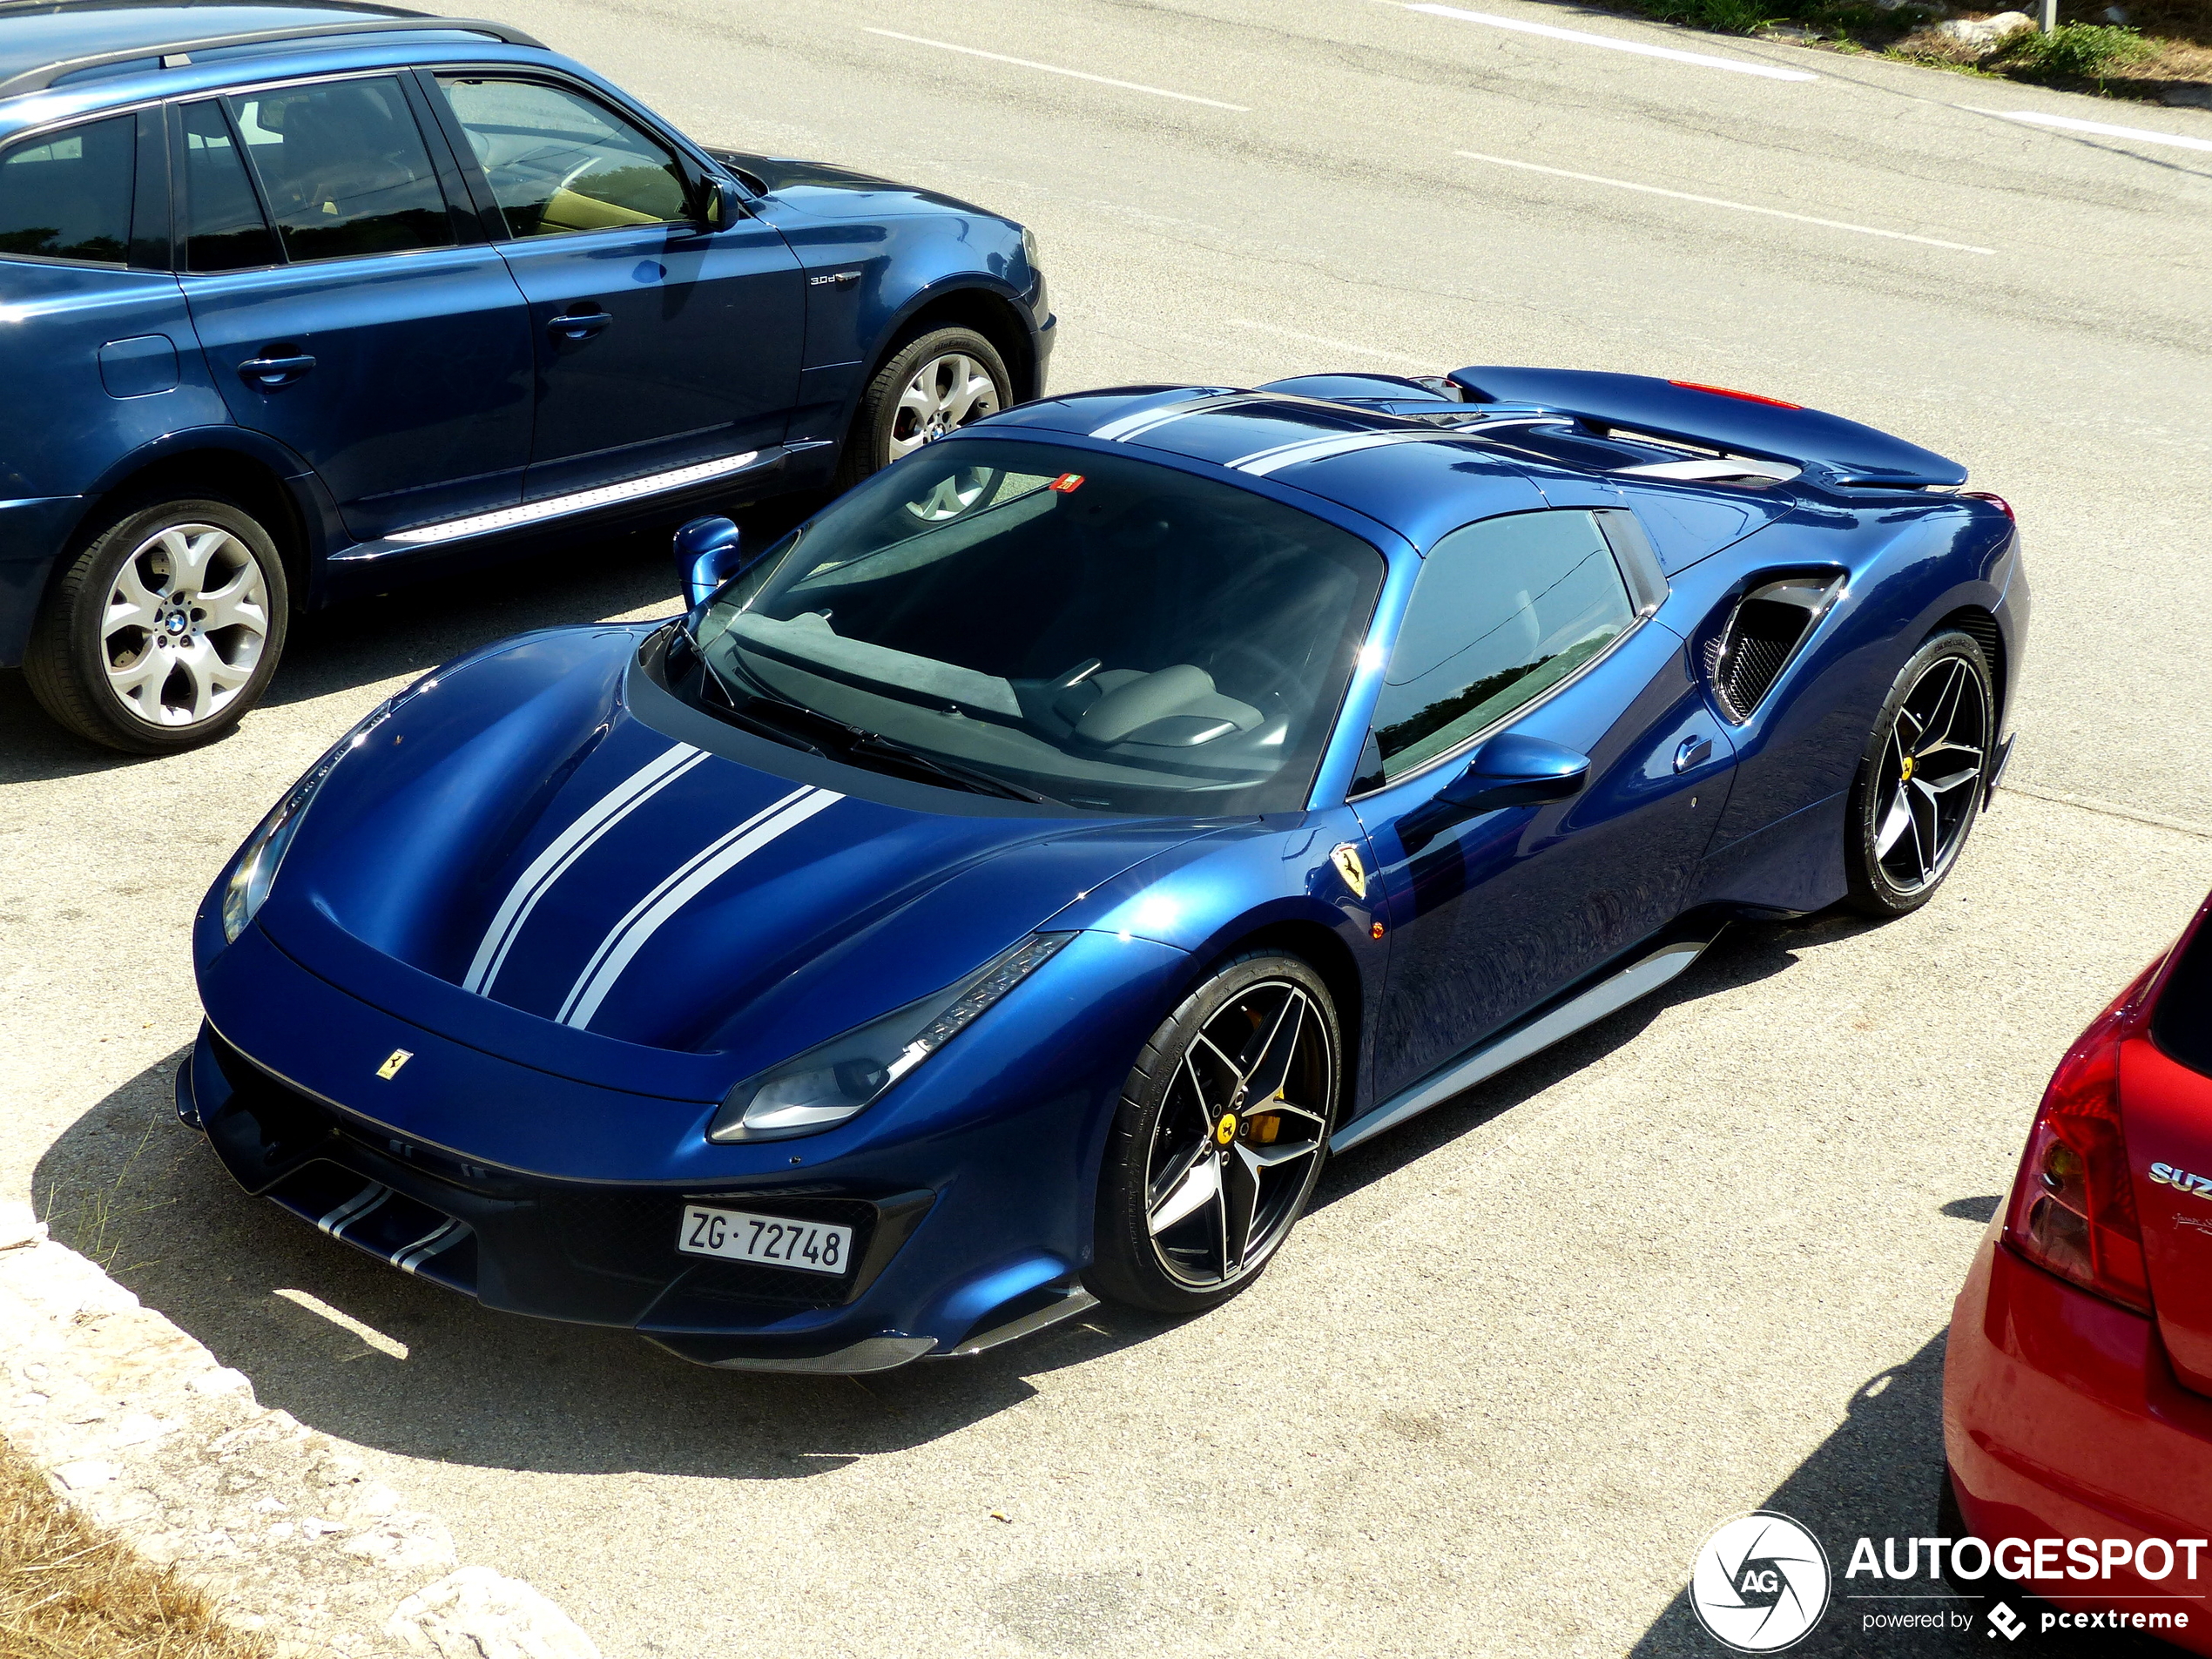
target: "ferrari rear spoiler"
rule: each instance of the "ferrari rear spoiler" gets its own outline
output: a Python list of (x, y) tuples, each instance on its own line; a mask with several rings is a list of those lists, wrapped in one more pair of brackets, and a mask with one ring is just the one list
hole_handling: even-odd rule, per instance
[(1820, 469), (1838, 483), (1904, 488), (1955, 488), (1966, 482), (1967, 469), (1951, 460), (1860, 423), (1772, 399), (1683, 381), (1618, 373), (1474, 365), (1447, 376), (1472, 401), (1533, 405), (1607, 428), (1616, 428), (1737, 455)]

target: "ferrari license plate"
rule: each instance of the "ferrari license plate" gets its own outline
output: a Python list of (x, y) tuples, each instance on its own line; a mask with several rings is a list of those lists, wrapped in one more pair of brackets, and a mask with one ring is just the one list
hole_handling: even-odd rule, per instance
[(691, 1205), (685, 1210), (677, 1247), (683, 1252), (719, 1258), (757, 1263), (837, 1276), (849, 1271), (853, 1231), (850, 1227)]

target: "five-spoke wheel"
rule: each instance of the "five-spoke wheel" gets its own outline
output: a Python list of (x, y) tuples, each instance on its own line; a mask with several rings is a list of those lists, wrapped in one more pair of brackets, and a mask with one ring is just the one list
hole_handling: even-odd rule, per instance
[(1899, 914), (1925, 902), (1952, 867), (1982, 806), (1994, 732), (1994, 699), (1989, 671), (1979, 645), (1963, 632), (1946, 632), (1927, 642), (1905, 665), (1892, 687), (1863, 757), (1853, 793), (1849, 845), (1852, 901), (1878, 916)]
[(1339, 1083), (1339, 1041), (1335, 1012), (1324, 983), (1306, 963), (1288, 955), (1260, 952), (1227, 964), (1161, 1026), (1130, 1075), (1102, 1177), (1093, 1287), (1116, 1300), (1163, 1311), (1190, 1311), (1214, 1305), (1253, 1278), (1281, 1244), (1305, 1204), (1324, 1160)]
[(25, 662), (31, 687), (51, 714), (80, 735), (107, 745), (143, 752), (167, 752), (207, 741), (233, 725), (265, 688), (281, 648), (287, 602), (281, 562), (262, 526), (233, 503), (206, 499), (171, 502), (125, 513), (96, 535), (57, 583), (40, 618)]

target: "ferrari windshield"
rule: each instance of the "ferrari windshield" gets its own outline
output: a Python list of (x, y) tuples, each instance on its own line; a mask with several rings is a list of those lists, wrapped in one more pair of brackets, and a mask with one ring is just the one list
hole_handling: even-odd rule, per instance
[(695, 634), (706, 675), (700, 700), (751, 722), (804, 710), (873, 738), (866, 755), (896, 747), (981, 781), (1082, 808), (1123, 813), (1227, 813), (1301, 807), (1385, 574), (1381, 555), (1353, 535), (1261, 495), (1137, 458), (981, 436), (931, 445), (878, 475), (794, 533), (712, 601)]

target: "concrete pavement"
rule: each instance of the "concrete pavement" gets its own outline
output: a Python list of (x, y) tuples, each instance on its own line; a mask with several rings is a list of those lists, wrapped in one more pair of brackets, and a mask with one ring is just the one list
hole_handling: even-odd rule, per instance
[[(2008, 792), (1939, 899), (1904, 922), (1741, 928), (1667, 993), (1339, 1163), (1278, 1264), (1235, 1304), (1181, 1325), (1111, 1315), (983, 1359), (854, 1382), (732, 1378), (687, 1369), (623, 1337), (506, 1319), (381, 1269), (245, 1199), (165, 1116), (169, 1072), (197, 1020), (184, 939), (199, 894), (274, 795), (371, 703), (439, 659), (521, 626), (668, 608), (666, 555), (643, 537), (318, 618), (299, 631), (274, 702), (207, 754), (145, 763), (82, 751), (42, 724), (17, 682), (0, 683), (0, 1197), (36, 1194), (64, 1237), (253, 1378), (263, 1400), (337, 1438), (452, 1527), (460, 1550), (553, 1594), (614, 1659), (648, 1656), (1039, 1653), (1710, 1653), (1677, 1601), (1692, 1550), (1722, 1517), (1773, 1500), (1830, 1536), (1929, 1528), (1940, 1448), (1933, 1401), (1948, 1305), (2050, 1067), (2076, 1029), (2175, 930), (2212, 878), (2202, 646), (2212, 401), (2211, 152), (2031, 125), (1961, 105), (2212, 138), (2212, 119), (1504, 0), (1486, 14), (1817, 76), (1782, 81), (1361, 0), (1284, 4), (601, 4), (503, 0), (494, 10), (594, 64), (709, 142), (826, 157), (993, 203), (1037, 228), (1064, 325), (1055, 387), (1163, 378), (1250, 381), (1305, 369), (1527, 361), (1668, 374), (1783, 395), (1870, 421), (1960, 458), (2020, 509), (2038, 604), (2016, 765)], [(389, 1336), (408, 1355), (314, 1340), (277, 1289), (299, 1289)], [(1839, 1602), (1806, 1651), (1933, 1652), (1907, 1637), (1854, 1638)]]

